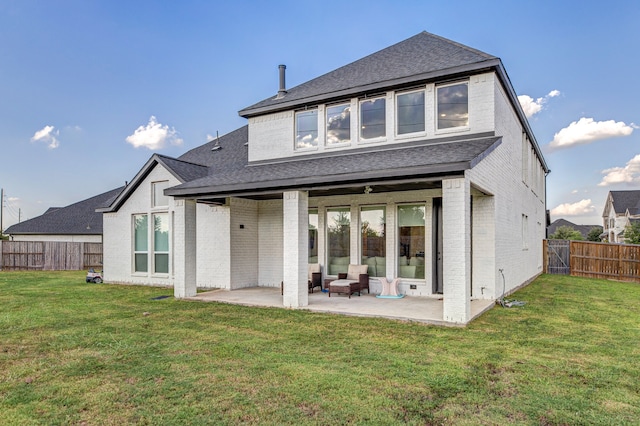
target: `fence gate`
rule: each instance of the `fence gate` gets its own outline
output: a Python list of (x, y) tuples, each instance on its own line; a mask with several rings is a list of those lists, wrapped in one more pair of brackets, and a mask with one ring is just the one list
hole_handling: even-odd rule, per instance
[(545, 260), (547, 264), (546, 272), (550, 274), (569, 275), (570, 273), (570, 240), (546, 240), (546, 258)]

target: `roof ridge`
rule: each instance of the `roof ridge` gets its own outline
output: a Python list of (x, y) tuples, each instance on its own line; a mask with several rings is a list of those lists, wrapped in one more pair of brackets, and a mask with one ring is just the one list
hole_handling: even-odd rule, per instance
[(160, 157), (174, 161), (181, 162), (181, 163), (193, 165), (203, 167), (209, 167), (203, 164), (197, 163), (190, 161), (186, 161), (179, 158), (172, 157), (165, 155), (156, 153), (155, 156)]

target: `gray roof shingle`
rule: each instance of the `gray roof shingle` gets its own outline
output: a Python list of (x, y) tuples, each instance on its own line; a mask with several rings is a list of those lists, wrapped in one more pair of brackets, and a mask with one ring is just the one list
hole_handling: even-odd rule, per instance
[(614, 210), (615, 210), (616, 214), (624, 214), (628, 208), (630, 214), (634, 215), (640, 213), (640, 190), (623, 190), (621, 191), (609, 191), (612, 197)]
[(296, 188), (310, 185), (317, 186), (374, 179), (385, 179), (389, 180), (438, 174), (460, 172), (469, 168), (486, 156), (500, 141), (499, 137), (483, 135), (478, 136), (468, 135), (463, 138), (448, 138), (441, 141), (428, 140), (401, 146), (390, 146), (338, 152), (323, 156), (317, 156), (256, 165), (249, 165), (245, 147), (238, 142), (226, 144), (227, 151), (244, 152), (243, 161), (238, 161), (240, 155), (228, 154), (237, 161), (226, 163), (224, 168), (216, 170), (213, 166), (209, 175), (200, 179), (182, 184), (166, 190), (167, 195), (181, 196), (206, 194), (210, 195), (257, 190)]
[(14, 225), (6, 229), (4, 233), (16, 235), (23, 234), (66, 235), (100, 235), (103, 231), (103, 227), (102, 214), (96, 212), (96, 208), (105, 204), (108, 200), (113, 199), (125, 188), (121, 187), (90, 198), (61, 208), (49, 209), (42, 215), (22, 222)]
[(293, 104), (303, 104), (367, 91), (377, 87), (391, 87), (409, 83), (413, 84), (446, 74), (451, 74), (457, 69), (475, 69), (500, 64), (499, 58), (428, 32), (422, 32), (414, 36), (314, 79), (292, 88), (282, 97), (273, 96), (246, 108), (238, 112), (242, 116), (247, 117), (272, 110), (291, 108)]

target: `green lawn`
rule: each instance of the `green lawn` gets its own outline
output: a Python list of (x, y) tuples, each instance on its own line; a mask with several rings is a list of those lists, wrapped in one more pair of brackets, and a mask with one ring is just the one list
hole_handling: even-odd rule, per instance
[(447, 328), (379, 319), (350, 317), (271, 308), (258, 308), (151, 298), (173, 293), (167, 289), (84, 283), (84, 272), (29, 273), (0, 272), (0, 424), (257, 424), (640, 424), (640, 285), (545, 275), (512, 297), (528, 302), (523, 308), (495, 308), (465, 328)]

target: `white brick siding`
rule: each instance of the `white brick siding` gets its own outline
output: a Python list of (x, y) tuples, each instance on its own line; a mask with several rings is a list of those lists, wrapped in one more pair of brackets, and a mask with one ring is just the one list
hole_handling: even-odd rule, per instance
[(372, 146), (436, 138), (444, 136), (476, 133), (494, 130), (493, 99), (493, 90), (496, 79), (494, 73), (485, 73), (469, 78), (469, 127), (462, 130), (455, 129), (435, 131), (435, 110), (436, 84), (425, 85), (425, 108), (426, 112), (425, 133), (396, 136), (395, 121), (395, 91), (386, 91), (386, 137), (373, 141), (359, 140), (359, 103), (357, 98), (344, 100), (351, 103), (351, 143), (346, 146), (325, 146), (325, 104), (318, 105), (318, 146), (313, 150), (295, 151), (295, 116), (293, 111), (281, 112), (255, 117), (249, 119), (249, 162), (284, 158), (328, 151), (348, 150), (365, 146)]

